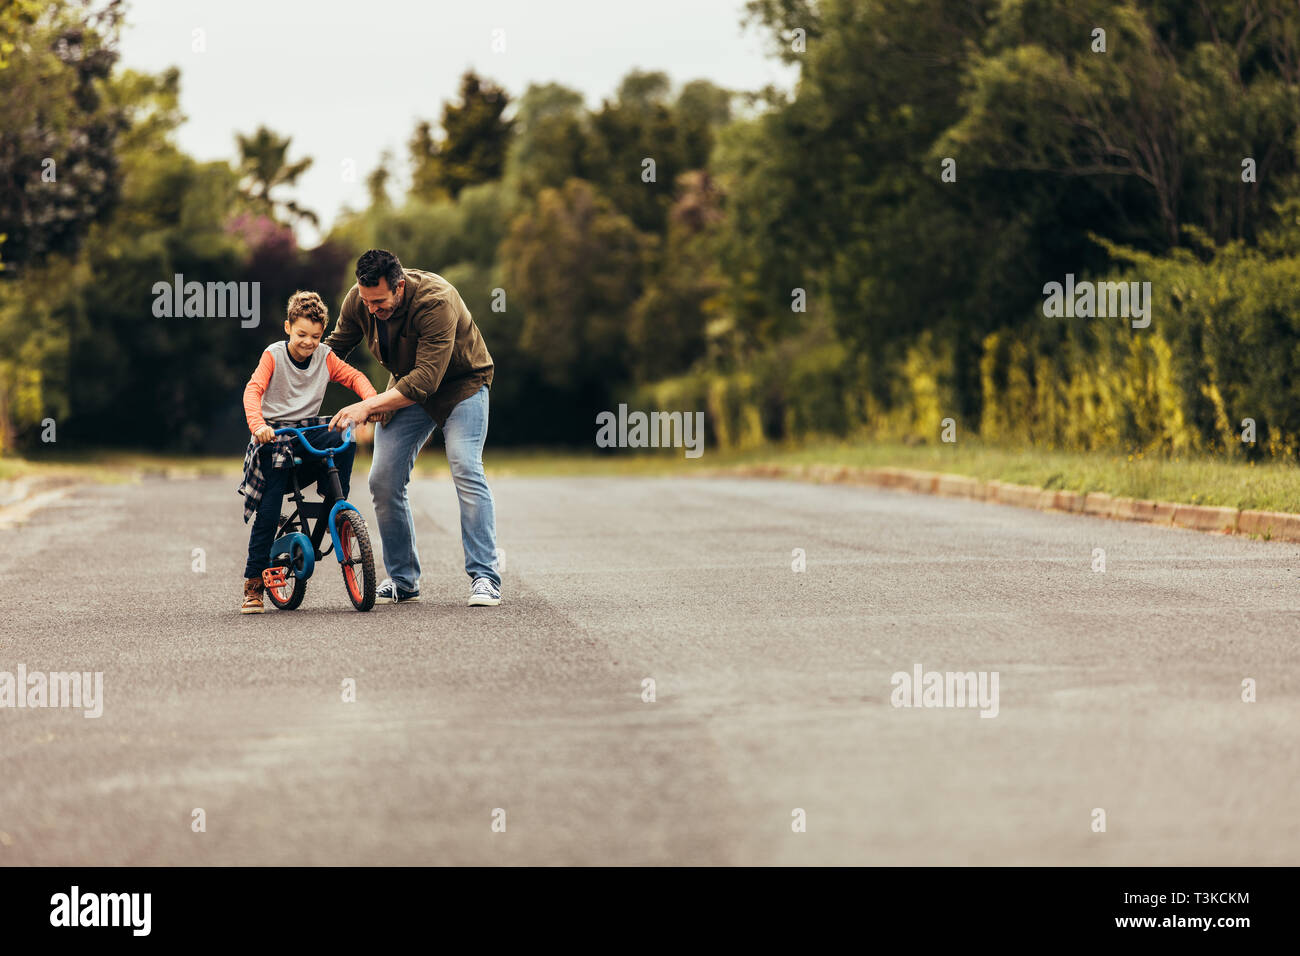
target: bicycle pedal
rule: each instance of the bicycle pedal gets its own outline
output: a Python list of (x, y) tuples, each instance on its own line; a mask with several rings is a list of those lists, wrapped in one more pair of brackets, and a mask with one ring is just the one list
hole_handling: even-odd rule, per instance
[(262, 573), (263, 582), (266, 587), (271, 588), (281, 588), (287, 586), (286, 574), (290, 571), (288, 567), (281, 566), (266, 569)]

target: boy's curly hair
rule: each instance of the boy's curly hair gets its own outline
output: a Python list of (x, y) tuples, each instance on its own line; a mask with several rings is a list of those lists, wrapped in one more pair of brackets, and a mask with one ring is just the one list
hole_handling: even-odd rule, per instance
[(309, 291), (297, 291), (289, 299), (287, 311), (287, 317), (290, 324), (300, 318), (324, 325), (328, 325), (328, 310), (324, 302), (317, 293)]

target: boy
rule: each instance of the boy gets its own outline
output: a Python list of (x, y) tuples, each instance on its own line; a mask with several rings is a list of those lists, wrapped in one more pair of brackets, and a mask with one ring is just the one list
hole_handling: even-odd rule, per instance
[[(290, 298), (284, 327), (289, 339), (268, 346), (244, 391), (243, 402), (251, 437), (245, 456), (244, 479), (238, 491), (245, 496), (244, 522), (255, 514), (244, 576), (242, 614), (264, 612), (262, 571), (270, 566), (270, 551), (279, 522), (284, 494), (292, 485), (289, 469), (293, 468), (293, 436), (274, 436), (274, 429), (287, 426), (300, 427), (328, 423), (329, 418), (317, 416), (329, 382), (341, 382), (364, 400), (377, 394), (366, 376), (337, 357), (321, 339), (328, 321), (328, 310), (318, 293), (298, 291)], [(355, 447), (335, 455), (342, 492), (347, 497)], [(342, 433), (322, 430), (310, 433), (306, 438), (316, 448), (336, 447), (342, 443)], [(302, 485), (323, 476), (323, 465), (306, 457), (299, 473)]]

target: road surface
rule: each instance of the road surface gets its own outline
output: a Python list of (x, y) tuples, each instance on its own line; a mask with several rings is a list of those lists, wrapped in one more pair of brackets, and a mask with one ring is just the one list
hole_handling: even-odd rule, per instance
[[(467, 609), (455, 496), (449, 480), (418, 480), (411, 489), (424, 568), (422, 603), (352, 611), (332, 556), (316, 571), (300, 611), (237, 615), (246, 535), (234, 480), (214, 478), (81, 488), (0, 535), (0, 671), (103, 671), (103, 716), (93, 720), (72, 709), (0, 709), (0, 864), (1294, 864), (1300, 861), (1300, 653), (1300, 547), (867, 488), (756, 480), (501, 477), (493, 482), (506, 565), (501, 608)], [(926, 671), (999, 674), (996, 718), (967, 707), (893, 707), (893, 674)], [(1255, 680), (1257, 702), (1242, 702), (1243, 680)], [(355, 680), (356, 702), (343, 702), (344, 680)]]

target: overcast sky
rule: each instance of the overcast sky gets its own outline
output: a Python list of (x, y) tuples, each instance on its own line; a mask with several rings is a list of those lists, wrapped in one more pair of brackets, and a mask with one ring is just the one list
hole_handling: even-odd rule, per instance
[[(316, 161), (301, 180), (295, 197), (329, 224), (344, 205), (365, 206), (364, 179), (386, 148), (394, 152), (404, 182), (409, 138), (418, 118), (439, 119), (442, 101), (456, 96), (460, 74), (472, 67), (517, 97), (533, 82), (558, 82), (583, 92), (590, 107), (612, 95), (624, 73), (633, 68), (665, 71), (676, 85), (701, 77), (731, 89), (756, 90), (770, 83), (792, 89), (796, 73), (766, 53), (766, 40), (758, 28), (742, 29), (743, 0), (467, 0), (147, 0), (128, 0), (128, 21), (122, 41), (122, 66), (153, 72), (175, 65), (181, 69), (182, 108), (188, 119), (178, 135), (182, 149), (200, 159), (234, 159), (236, 131), (252, 132), (260, 123), (293, 138), (290, 160), (310, 154)], [(505, 52), (493, 52), (494, 31), (504, 31)], [(343, 171), (349, 159), (357, 170), (353, 182), (345, 181)], [(202, 30), (203, 52), (194, 50), (196, 30)], [(302, 232), (301, 240), (313, 244), (314, 233)]]

